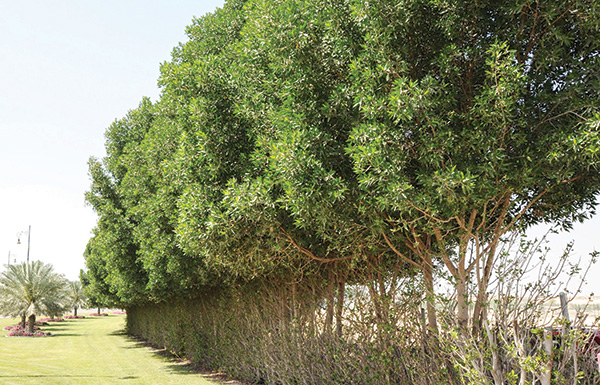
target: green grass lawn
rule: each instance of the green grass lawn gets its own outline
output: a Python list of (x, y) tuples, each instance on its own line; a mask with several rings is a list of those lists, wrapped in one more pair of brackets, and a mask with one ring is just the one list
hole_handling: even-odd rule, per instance
[(42, 331), (49, 331), (55, 336), (34, 338), (28, 337), (3, 337), (8, 333), (2, 329), (8, 325), (15, 325), (18, 320), (0, 319), (0, 384), (158, 384), (191, 384), (202, 385), (217, 384), (195, 372), (187, 365), (166, 357), (159, 352), (148, 348), (123, 334), (125, 315), (110, 315), (106, 317), (92, 317), (50, 324), (51, 326), (43, 327)]

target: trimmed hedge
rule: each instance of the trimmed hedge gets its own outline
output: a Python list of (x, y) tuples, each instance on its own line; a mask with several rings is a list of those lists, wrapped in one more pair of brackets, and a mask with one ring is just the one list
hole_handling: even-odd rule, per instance
[(312, 311), (293, 309), (294, 304), (289, 301), (282, 305), (281, 298), (292, 298), (276, 288), (251, 290), (247, 288), (217, 292), (203, 298), (133, 306), (127, 309), (127, 332), (146, 340), (155, 346), (162, 347), (207, 369), (225, 372), (238, 379), (252, 383), (277, 384), (374, 384), (410, 383), (416, 384), (447, 383), (449, 372), (443, 364), (437, 364), (428, 350), (428, 342), (423, 340), (422, 330), (418, 323), (419, 315), (410, 313), (410, 309), (418, 309), (418, 306), (406, 307), (401, 314), (390, 311), (387, 325), (375, 323), (371, 306), (365, 305), (357, 295), (347, 299), (343, 332), (341, 336), (324, 331), (325, 308), (316, 303)]

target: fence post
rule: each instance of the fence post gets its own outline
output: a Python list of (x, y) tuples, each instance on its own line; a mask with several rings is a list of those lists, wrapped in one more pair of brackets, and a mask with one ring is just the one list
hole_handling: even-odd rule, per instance
[(559, 293), (562, 314), (564, 318), (567, 322), (571, 322), (570, 321), (567, 298), (566, 297), (566, 293), (563, 292)]

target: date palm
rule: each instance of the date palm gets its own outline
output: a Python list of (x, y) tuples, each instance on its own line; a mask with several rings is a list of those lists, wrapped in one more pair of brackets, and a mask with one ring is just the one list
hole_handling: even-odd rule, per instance
[(80, 281), (69, 281), (66, 288), (67, 292), (67, 302), (70, 307), (73, 308), (74, 316), (77, 316), (77, 312), (78, 308), (85, 306), (86, 300), (82, 285)]
[(52, 265), (38, 261), (11, 265), (0, 275), (0, 314), (6, 316), (20, 316), (23, 322), (27, 316), (28, 331), (33, 333), (36, 315), (45, 314), (51, 316), (56, 316), (64, 312), (66, 300), (65, 289), (65, 279), (54, 271)]

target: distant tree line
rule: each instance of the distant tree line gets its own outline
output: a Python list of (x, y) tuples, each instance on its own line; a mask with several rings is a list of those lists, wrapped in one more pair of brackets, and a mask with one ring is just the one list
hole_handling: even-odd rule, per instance
[(443, 278), (456, 287), (452, 326), (464, 332), (483, 333), (488, 311), (490, 287), (505, 236), (544, 222), (565, 228), (594, 214), (599, 187), (600, 121), (600, 7), (592, 0), (510, 2), (350, 0), (305, 1), (233, 0), (211, 14), (195, 19), (186, 31), (190, 40), (174, 48), (171, 61), (162, 64), (159, 82), (163, 94), (155, 103), (145, 97), (137, 107), (106, 129), (106, 158), (89, 160), (91, 187), (85, 198), (100, 217), (85, 252), (87, 268), (81, 278), (95, 303), (139, 309), (177, 301), (196, 301), (230, 292), (243, 296), (272, 296), (283, 311), (272, 316), (286, 323), (307, 314), (323, 318), (318, 330), (342, 337), (348, 297), (366, 294), (380, 333), (390, 324), (390, 310), (407, 279), (418, 285), (430, 335), (439, 331), (434, 281)]

